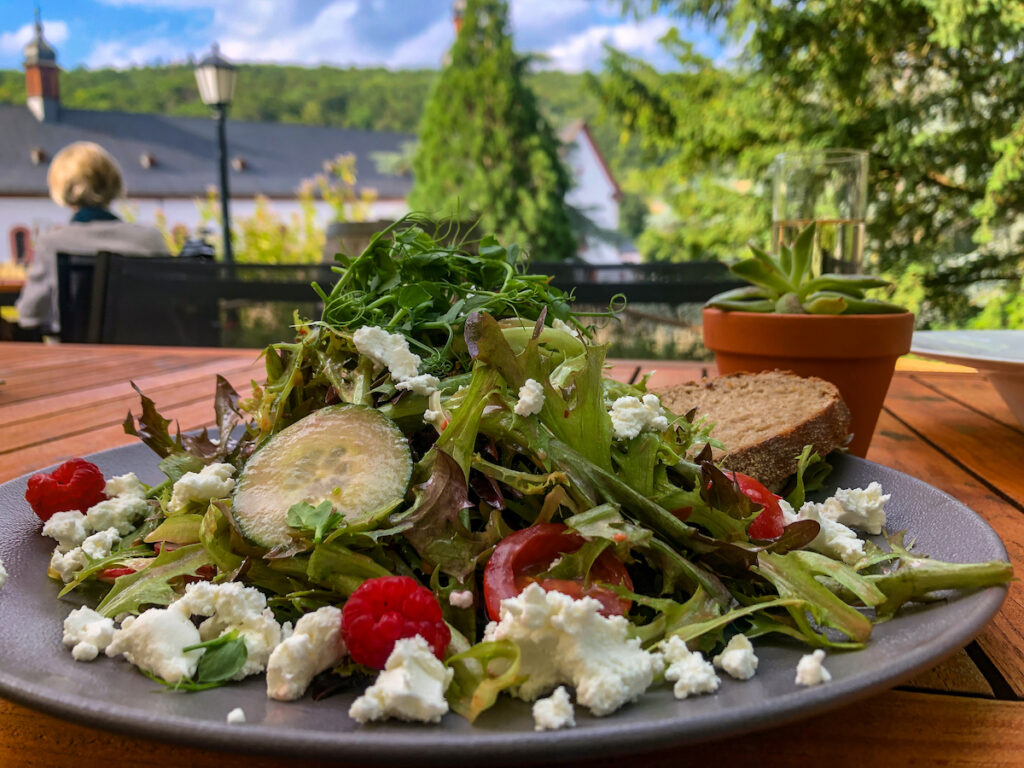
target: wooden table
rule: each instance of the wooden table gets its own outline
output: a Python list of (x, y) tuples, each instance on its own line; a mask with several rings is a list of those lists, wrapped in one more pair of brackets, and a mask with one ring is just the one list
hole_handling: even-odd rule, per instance
[[(1024, 586), (1016, 581), (1001, 612), (971, 645), (934, 669), (895, 690), (801, 722), (757, 734), (632, 758), (644, 766), (693, 764), (794, 765), (901, 765), (1000, 766), (1024, 765)], [(129, 408), (137, 411), (138, 399), (127, 383), (133, 379), (157, 404), (162, 412), (177, 418), (184, 430), (211, 423), (215, 373), (222, 373), (244, 394), (251, 379), (262, 379), (262, 367), (253, 351), (208, 349), (54, 346), (6, 343), (0, 349), (0, 451), (0, 482), (67, 458), (133, 442), (119, 426)], [(900, 362), (868, 458), (922, 478), (956, 497), (987, 519), (1004, 540), (1019, 574), (1024, 570), (1024, 432), (986, 380), (969, 368)], [(136, 765), (211, 768), (279, 768), (305, 764), (301, 760), (225, 754), (122, 736), (62, 721), (0, 699), (0, 766), (26, 768), (105, 768)], [(611, 374), (629, 380), (638, 366), (657, 369), (654, 386), (699, 377), (702, 364), (618, 361)], [(610, 759), (589, 764), (621, 767), (622, 759)]]

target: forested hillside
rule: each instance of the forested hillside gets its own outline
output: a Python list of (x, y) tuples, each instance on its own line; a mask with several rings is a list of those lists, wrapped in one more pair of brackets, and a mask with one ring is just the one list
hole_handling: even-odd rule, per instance
[[(243, 65), (230, 115), (241, 120), (295, 122), (415, 133), (437, 70), (344, 69), (331, 67), (306, 68), (294, 66)], [(61, 103), (71, 108), (159, 113), (190, 116), (209, 116), (209, 110), (200, 102), (192, 67), (183, 65), (145, 67), (126, 70), (93, 70), (77, 69), (61, 72)], [(576, 119), (588, 119), (599, 144), (614, 169), (622, 173), (629, 164), (628, 153), (619, 146), (616, 129), (597, 120), (599, 104), (583, 76), (551, 71), (531, 74), (527, 81), (538, 96), (542, 108), (556, 128)], [(25, 103), (24, 73), (13, 70), (0, 70), (0, 103)]]

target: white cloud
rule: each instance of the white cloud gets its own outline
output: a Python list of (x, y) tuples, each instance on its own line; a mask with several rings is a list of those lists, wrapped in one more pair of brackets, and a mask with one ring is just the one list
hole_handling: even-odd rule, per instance
[(518, 31), (548, 29), (590, 12), (599, 4), (588, 0), (510, 0), (510, 13), (513, 27)]
[(404, 41), (397, 46), (387, 62), (391, 68), (433, 68), (441, 65), (445, 52), (451, 47), (455, 36), (453, 24), (449, 18), (442, 18), (425, 29), (422, 33)]
[(662, 17), (652, 17), (639, 22), (593, 26), (568, 38), (565, 42), (551, 46), (545, 52), (550, 59), (545, 67), (572, 72), (578, 72), (599, 68), (603, 58), (605, 44), (630, 53), (651, 56), (658, 53), (660, 48), (659, 40), (672, 28), (672, 21)]
[(120, 41), (109, 41), (96, 43), (85, 62), (88, 68), (108, 68), (121, 69), (161, 62), (182, 61), (186, 59), (188, 52), (179, 42), (163, 38), (155, 38), (133, 44)]
[[(11, 54), (19, 54), (34, 35), (34, 23), (27, 23), (15, 31), (4, 32), (0, 33), (0, 53)], [(44, 38), (54, 46), (60, 45), (68, 39), (68, 27), (66, 22), (58, 20), (47, 20), (43, 19)]]

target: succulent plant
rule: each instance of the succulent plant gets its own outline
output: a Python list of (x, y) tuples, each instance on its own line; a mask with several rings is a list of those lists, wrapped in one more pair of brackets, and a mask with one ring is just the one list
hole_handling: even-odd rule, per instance
[(711, 298), (705, 305), (723, 310), (791, 314), (880, 314), (905, 312), (904, 307), (864, 296), (867, 289), (891, 286), (886, 279), (864, 275), (824, 274), (814, 277), (811, 272), (811, 257), (816, 226), (812, 223), (798, 234), (792, 246), (782, 245), (777, 257), (750, 243), (753, 256), (730, 266), (730, 272), (751, 284), (721, 293)]

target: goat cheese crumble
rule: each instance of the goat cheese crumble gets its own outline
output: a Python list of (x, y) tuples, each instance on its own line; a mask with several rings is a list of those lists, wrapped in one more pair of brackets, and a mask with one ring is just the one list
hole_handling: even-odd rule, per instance
[(559, 686), (549, 697), (539, 699), (533, 704), (532, 711), (536, 731), (553, 730), (575, 726), (574, 708), (565, 686)]
[(428, 396), (439, 387), (440, 381), (436, 377), (418, 373), (421, 359), (410, 351), (407, 339), (402, 334), (391, 334), (378, 326), (364, 326), (355, 331), (353, 338), (357, 351), (370, 359), (377, 365), (388, 368), (397, 389), (405, 389), (417, 394)]
[(500, 621), (489, 623), (484, 632), (484, 641), (513, 640), (521, 649), (521, 673), (529, 677), (513, 692), (523, 699), (531, 702), (562, 683), (576, 687), (577, 702), (597, 716), (607, 715), (639, 697), (662, 669), (661, 656), (643, 651), (639, 639), (626, 637), (630, 622), (623, 616), (606, 617), (600, 614), (601, 604), (589, 596), (579, 600), (555, 591), (548, 592), (533, 582), (519, 596), (501, 601)]
[(609, 413), (612, 423), (614, 440), (625, 440), (633, 438), (645, 431), (660, 432), (668, 428), (668, 420), (663, 411), (658, 396), (651, 394), (645, 394), (641, 400), (633, 396), (625, 396), (617, 398), (613, 403)]
[(280, 642), (273, 650), (269, 657), (266, 680), (268, 697), (276, 700), (287, 701), (298, 699), (303, 696), (314, 676), (340, 662), (346, 652), (345, 646), (340, 634), (341, 610), (333, 606), (324, 606), (299, 618), (291, 634)]
[(720, 686), (721, 682), (712, 664), (704, 659), (701, 652), (691, 652), (680, 637), (674, 635), (662, 644), (661, 653), (666, 664), (665, 679), (670, 682), (674, 682), (673, 692), (676, 699), (685, 699), (692, 695), (715, 692)]
[(805, 502), (797, 513), (785, 500), (780, 500), (779, 504), (783, 514), (783, 520), (786, 525), (799, 520), (813, 520), (819, 523), (819, 534), (806, 546), (809, 549), (840, 560), (849, 565), (855, 564), (865, 556), (864, 543), (852, 529), (822, 514), (823, 503)]
[(797, 665), (795, 683), (804, 686), (811, 686), (831, 681), (831, 675), (823, 665), (823, 661), (825, 657), (825, 650), (817, 649), (813, 653), (802, 656)]
[(213, 499), (224, 498), (230, 495), (235, 485), (233, 477), (236, 469), (229, 463), (215, 463), (205, 466), (199, 473), (187, 472), (174, 484), (171, 498), (168, 504), (168, 512), (172, 514), (180, 513), (192, 502), (207, 502)]
[(55, 513), (43, 524), (42, 534), (56, 540), (58, 552), (66, 553), (81, 545), (92, 531), (85, 514), (77, 509)]
[(713, 663), (716, 668), (722, 669), (732, 677), (738, 680), (748, 680), (755, 675), (758, 665), (758, 659), (748, 638), (742, 634), (738, 634), (732, 637), (721, 653), (714, 657)]
[(864, 489), (839, 489), (828, 499), (822, 503), (822, 514), (838, 523), (874, 535), (881, 534), (886, 522), (886, 517), (884, 507), (892, 495), (883, 493), (882, 487), (877, 481), (873, 481)]
[(89, 508), (86, 513), (88, 524), (91, 531), (104, 531), (110, 528), (115, 528), (120, 536), (126, 535), (133, 530), (137, 521), (147, 513), (148, 509), (145, 486), (140, 482), (133, 472), (108, 479), (105, 486), (105, 492), (108, 498)]
[(227, 714), (226, 721), (230, 724), (244, 724), (246, 721), (244, 710), (240, 707), (236, 707)]
[(186, 652), (184, 648), (201, 643), (200, 631), (193, 624), (184, 604), (179, 601), (166, 608), (150, 608), (136, 617), (129, 616), (115, 633), (105, 652), (108, 657), (120, 655), (135, 666), (172, 684), (194, 675), (203, 650), (197, 649)]
[(114, 621), (87, 607), (82, 607), (72, 611), (64, 620), (62, 642), (71, 649), (72, 656), (77, 661), (85, 662), (94, 660), (101, 651), (105, 651), (113, 639), (115, 631)]
[(187, 585), (185, 593), (173, 606), (185, 614), (207, 617), (199, 626), (199, 635), (203, 641), (212, 640), (232, 630), (236, 630), (246, 646), (247, 655), (245, 663), (232, 679), (240, 680), (247, 676), (263, 672), (266, 668), (270, 655), (281, 640), (281, 629), (274, 617), (273, 611), (267, 607), (265, 594), (253, 587), (247, 587), (237, 582), (217, 584), (202, 581)]
[(434, 654), (428, 643), (420, 635), (397, 640), (384, 668), (376, 680), (351, 706), (349, 716), (361, 723), (392, 718), (410, 721), (439, 722), (449, 708), (444, 694), (454, 675), (454, 670), (446, 667)]
[(449, 593), (449, 602), (453, 607), (466, 609), (471, 608), (474, 604), (474, 596), (472, 591), (468, 590), (458, 590)]
[(544, 402), (544, 393), (543, 386), (538, 382), (532, 378), (528, 378), (525, 383), (518, 391), (518, 400), (514, 408), (514, 413), (520, 416), (527, 417), (538, 413), (542, 410)]

